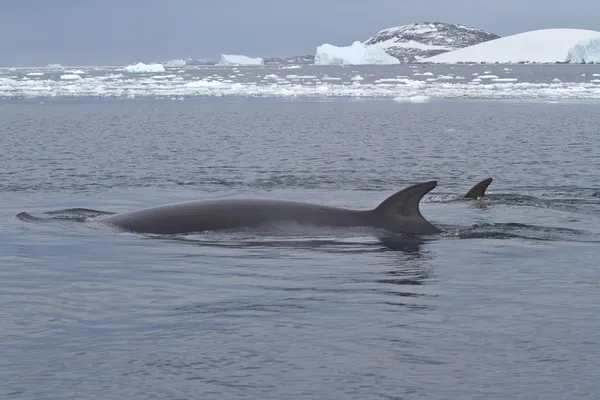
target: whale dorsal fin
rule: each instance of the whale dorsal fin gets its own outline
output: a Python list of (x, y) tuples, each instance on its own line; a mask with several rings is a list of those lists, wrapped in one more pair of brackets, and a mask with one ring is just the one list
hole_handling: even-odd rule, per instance
[[(437, 181), (429, 181), (408, 187), (392, 195), (382, 202), (378, 207), (374, 209), (374, 212), (380, 215), (380, 220), (385, 228), (395, 232), (405, 232), (417, 234), (427, 234), (441, 232), (438, 228), (434, 226), (423, 217), (420, 211), (419, 204), (424, 195), (437, 186)], [(397, 225), (398, 229), (394, 229)]]
[(484, 197), (485, 193), (486, 190), (493, 180), (491, 177), (480, 182), (475, 185), (463, 196), (464, 198), (477, 199), (481, 197)]

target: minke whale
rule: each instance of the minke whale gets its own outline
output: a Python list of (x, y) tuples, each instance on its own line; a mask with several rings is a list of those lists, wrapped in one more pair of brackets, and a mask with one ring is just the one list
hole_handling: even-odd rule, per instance
[(470, 199), (477, 199), (481, 198), (485, 196), (485, 192), (493, 180), (491, 177), (490, 177), (478, 183), (471, 188), (463, 197), (463, 198)]
[(424, 196), (437, 186), (437, 181), (428, 181), (404, 188), (386, 199), (375, 208), (368, 210), (355, 210), (293, 201), (250, 199), (230, 199), (186, 202), (146, 208), (112, 215), (101, 219), (102, 222), (129, 232), (155, 234), (181, 234), (241, 228), (261, 228), (283, 223), (336, 228), (367, 227), (386, 230), (398, 234), (427, 235), (442, 231), (425, 219), (420, 212), (419, 203)]

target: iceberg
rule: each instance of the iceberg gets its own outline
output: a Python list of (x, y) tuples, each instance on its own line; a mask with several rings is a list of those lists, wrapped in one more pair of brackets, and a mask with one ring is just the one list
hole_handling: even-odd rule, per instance
[(161, 64), (145, 64), (140, 62), (134, 65), (130, 65), (123, 68), (123, 72), (134, 73), (150, 73), (165, 72), (165, 67)]
[(420, 62), (443, 63), (548, 63), (567, 62), (569, 52), (577, 43), (594, 38), (600, 38), (600, 32), (596, 31), (579, 29), (543, 29), (521, 33), (492, 40), (464, 48), (423, 59)]
[(317, 47), (315, 59), (315, 65), (366, 65), (373, 64), (382, 65), (401, 64), (398, 59), (388, 54), (381, 48), (373, 46), (366, 46), (359, 41), (355, 41), (351, 46), (340, 47), (326, 43)]
[(163, 64), (166, 67), (175, 68), (179, 68), (184, 67), (187, 65), (186, 60), (180, 59), (173, 59), (175, 60), (171, 60)]
[(222, 54), (220, 61), (215, 65), (222, 66), (232, 66), (255, 65), (264, 65), (264, 61), (263, 58), (257, 57), (258, 58), (253, 58), (242, 55), (228, 55)]
[(568, 52), (566, 61), (572, 63), (600, 63), (600, 36), (581, 40), (574, 45)]

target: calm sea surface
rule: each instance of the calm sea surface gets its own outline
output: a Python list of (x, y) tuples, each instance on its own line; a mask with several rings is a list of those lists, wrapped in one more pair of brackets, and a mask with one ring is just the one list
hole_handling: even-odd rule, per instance
[[(396, 102), (390, 99), (255, 99), (224, 96), (176, 101), (153, 99), (58, 99), (2, 101), (0, 114), (0, 399), (508, 399), (598, 398), (600, 367), (600, 107), (598, 103), (440, 100), (420, 104)], [(434, 178), (439, 184), (421, 203), (422, 214), (445, 232), (419, 241), (386, 242), (367, 233), (334, 231), (291, 235), (234, 233), (163, 237), (116, 232), (85, 219), (96, 212), (116, 212), (186, 200), (243, 197), (279, 198), (355, 208), (371, 208), (402, 187)], [(484, 201), (462, 201), (457, 198), (488, 175), (494, 178)]]

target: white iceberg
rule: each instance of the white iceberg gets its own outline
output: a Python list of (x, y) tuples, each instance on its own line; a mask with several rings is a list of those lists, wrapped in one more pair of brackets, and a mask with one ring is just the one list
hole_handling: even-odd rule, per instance
[(222, 66), (232, 66), (255, 65), (264, 65), (264, 59), (259, 57), (254, 58), (242, 55), (230, 55), (222, 54), (220, 61), (215, 65)]
[(165, 63), (164, 64), (165, 67), (176, 68), (180, 68), (186, 66), (186, 61), (182, 59), (173, 59), (175, 60), (171, 60)]
[(140, 62), (134, 65), (130, 65), (123, 68), (123, 72), (134, 73), (152, 73), (165, 72), (165, 67), (161, 64), (145, 64)]
[(546, 63), (567, 62), (570, 51), (577, 43), (594, 38), (600, 38), (600, 32), (591, 30), (573, 29), (541, 29), (508, 36), (423, 59), (422, 62), (443, 63)]
[(571, 63), (600, 63), (600, 37), (594, 37), (590, 38), (581, 40), (574, 45), (568, 52), (567, 57), (567, 61)]
[(366, 46), (359, 41), (355, 41), (352, 45), (343, 47), (336, 46), (326, 43), (317, 47), (315, 58), (315, 65), (368, 65), (373, 64), (382, 65), (401, 64), (398, 59), (388, 54), (381, 48), (374, 46)]

